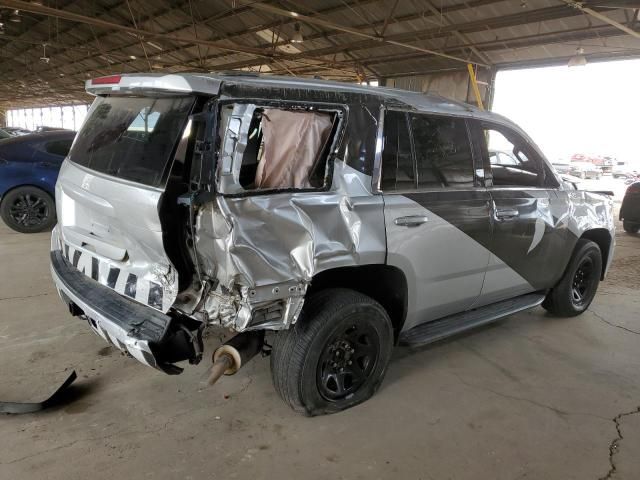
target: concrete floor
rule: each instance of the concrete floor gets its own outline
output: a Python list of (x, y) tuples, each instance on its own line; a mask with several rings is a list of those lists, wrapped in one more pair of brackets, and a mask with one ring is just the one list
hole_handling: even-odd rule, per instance
[[(70, 317), (54, 291), (48, 272), (48, 234), (25, 236), (1, 227), (0, 235), (0, 400), (40, 400), (74, 368), (80, 376), (73, 391), (75, 401), (38, 414), (0, 417), (0, 479), (95, 479), (110, 478), (197, 479), (345, 478), (350, 479), (560, 479), (640, 479), (640, 415), (633, 414), (640, 406), (640, 237), (619, 232), (615, 265), (608, 280), (603, 284), (591, 309), (579, 318), (563, 319), (546, 316), (542, 308), (513, 316), (487, 328), (416, 351), (397, 349), (381, 391), (366, 404), (334, 416), (307, 418), (295, 414), (274, 394), (267, 360), (258, 358), (237, 374), (208, 389), (204, 384), (209, 362), (188, 369), (180, 376), (170, 377), (147, 368), (109, 348), (83, 322)], [(218, 342), (209, 337), (209, 348)]]

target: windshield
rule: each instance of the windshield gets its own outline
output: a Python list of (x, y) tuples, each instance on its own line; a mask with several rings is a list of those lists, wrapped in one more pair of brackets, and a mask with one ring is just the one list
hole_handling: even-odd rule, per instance
[(152, 98), (146, 97), (98, 97), (94, 102), (69, 154), (69, 159), (75, 163), (96, 171), (120, 178), (156, 187), (161, 186), (171, 155), (185, 125), (195, 99), (191, 97)]

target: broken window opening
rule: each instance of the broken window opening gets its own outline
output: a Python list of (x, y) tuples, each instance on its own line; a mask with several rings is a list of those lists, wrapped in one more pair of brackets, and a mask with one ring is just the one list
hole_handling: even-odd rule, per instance
[(298, 190), (321, 189), (327, 187), (329, 178), (327, 164), (338, 130), (340, 115), (338, 111), (322, 110), (310, 106), (282, 108), (235, 103), (224, 105), (221, 110), (218, 175), (219, 191), (224, 194), (232, 194), (256, 191), (279, 190)]

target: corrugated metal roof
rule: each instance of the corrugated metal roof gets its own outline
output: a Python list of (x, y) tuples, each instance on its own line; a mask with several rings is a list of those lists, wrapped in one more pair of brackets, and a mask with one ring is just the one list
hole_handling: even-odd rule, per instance
[[(270, 1), (267, 5), (306, 16), (295, 18), (261, 9), (259, 3), (246, 0), (205, 1), (127, 0), (97, 0), (88, 4), (79, 0), (59, 0), (41, 5), (13, 0), (0, 0), (0, 21), (3, 25), (0, 36), (0, 108), (84, 101), (83, 84), (85, 78), (123, 72), (205, 72), (232, 69), (241, 69), (351, 81), (386, 78), (465, 68), (464, 61), (480, 62), (494, 68), (565, 62), (582, 47), (588, 59), (619, 58), (639, 56), (640, 40), (559, 0), (324, 0)], [(639, 32), (640, 24), (633, 10), (593, 8)], [(304, 38), (302, 43), (291, 43), (297, 23)]]

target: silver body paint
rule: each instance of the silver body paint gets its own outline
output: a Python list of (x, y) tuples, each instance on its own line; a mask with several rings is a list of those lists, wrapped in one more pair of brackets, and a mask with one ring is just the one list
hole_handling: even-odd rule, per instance
[[(370, 194), (370, 178), (339, 161), (334, 162), (333, 184), (329, 192), (282, 193), (233, 198), (218, 196), (215, 202), (206, 206), (198, 213), (196, 247), (207, 274), (218, 281), (217, 288), (209, 292), (204, 305), (210, 320), (240, 331), (249, 328), (285, 329), (295, 322), (302, 306), (307, 287), (314, 275), (328, 269), (347, 266), (384, 263), (386, 246), (382, 202), (382, 198)], [(272, 311), (268, 318), (251, 322), (254, 309), (267, 309), (271, 307)]]
[(605, 195), (586, 191), (563, 189), (557, 192), (557, 199), (552, 204), (553, 216), (559, 218), (576, 237), (580, 237), (587, 231), (599, 228), (605, 229), (610, 233), (612, 240), (610, 245), (609, 252), (602, 252), (607, 254), (607, 261), (603, 268), (603, 276), (606, 277), (614, 257), (615, 244), (615, 236), (614, 203), (613, 198)]
[[(77, 268), (103, 285), (108, 286), (140, 303), (166, 313), (173, 304), (178, 293), (177, 274), (164, 249), (158, 207), (162, 190), (99, 174), (65, 160), (56, 185), (56, 204), (58, 223), (51, 237), (72, 263), (76, 257)], [(162, 286), (162, 299), (155, 305), (149, 302), (151, 286)], [(127, 291), (127, 281), (132, 279), (135, 275), (135, 295), (132, 286)], [(99, 267), (97, 274), (92, 270), (92, 259), (96, 259)]]
[[(164, 189), (147, 187), (97, 173), (65, 161), (56, 188), (58, 224), (52, 235), (52, 250), (63, 250), (67, 258), (89, 277), (125, 296), (129, 274), (136, 277), (135, 301), (164, 312), (181, 314), (205, 323), (216, 324), (238, 331), (254, 329), (286, 329), (296, 322), (312, 279), (319, 273), (339, 267), (388, 264), (397, 267), (406, 277), (408, 288), (404, 330), (427, 321), (537, 290), (538, 286), (506, 262), (499, 247), (494, 249), (493, 239), (483, 242), (460, 226), (470, 218), (477, 222), (478, 231), (494, 232), (492, 197), (499, 189), (478, 188), (473, 191), (487, 199), (471, 204), (444, 201), (440, 206), (456, 219), (456, 223), (400, 192), (388, 195), (378, 191), (382, 124), (380, 120), (375, 163), (370, 176), (347, 165), (345, 158), (334, 158), (332, 184), (326, 191), (282, 192), (240, 196), (216, 195), (197, 209), (195, 216), (193, 254), (201, 267), (202, 287), (179, 292), (177, 273), (164, 249), (159, 206)], [(565, 235), (567, 248), (557, 254), (567, 263), (576, 240), (590, 229), (605, 229), (614, 237), (612, 201), (606, 196), (559, 187), (535, 198), (524, 199), (519, 205), (535, 226), (519, 239), (524, 242), (519, 258), (536, 258), (549, 235)], [(357, 92), (380, 95), (381, 101), (401, 101), (417, 112), (443, 114), (488, 120), (505, 125), (529, 139), (517, 126), (502, 117), (442, 98), (386, 89), (371, 89), (328, 82), (273, 79), (221, 79), (214, 76), (173, 75), (147, 78), (130, 78), (118, 91), (141, 91), (196, 92), (216, 96), (222, 82), (242, 82), (266, 87)], [(219, 185), (222, 192), (235, 193), (242, 150), (236, 147), (226, 148), (226, 138), (218, 161), (223, 172)], [(148, 346), (127, 344), (127, 333), (103, 320), (96, 332), (124, 345), (137, 358), (144, 361), (137, 349), (150, 353)], [(425, 222), (416, 228), (396, 224), (397, 217), (424, 216)], [(163, 293), (161, 305), (149, 305), (150, 285), (161, 285)], [(114, 87), (87, 85), (93, 93), (115, 93)], [(80, 298), (72, 298), (88, 315), (92, 307)], [(117, 283), (111, 285), (108, 272), (119, 269)], [(537, 266), (541, 268), (556, 268), (560, 276), (566, 265)], [(65, 287), (52, 272), (59, 291)], [(613, 248), (612, 241), (606, 268), (611, 264)], [(94, 263), (97, 258), (98, 273), (88, 266)], [(234, 114), (247, 114), (240, 107)]]

